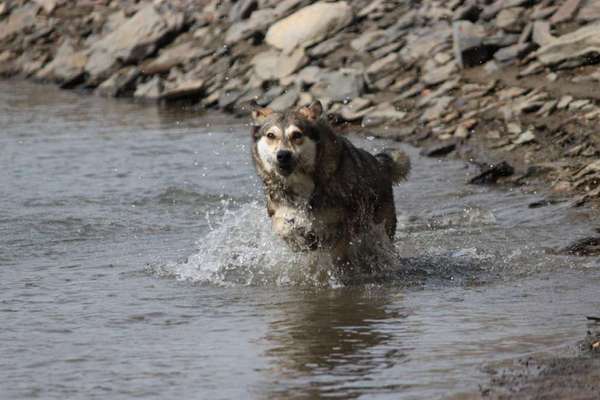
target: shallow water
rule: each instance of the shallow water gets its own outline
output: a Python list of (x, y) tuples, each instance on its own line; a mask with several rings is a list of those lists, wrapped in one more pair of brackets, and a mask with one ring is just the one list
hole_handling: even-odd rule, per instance
[[(396, 244), (400, 279), (345, 288), (333, 279), (327, 287), (315, 287), (304, 269), (303, 258), (289, 252), (270, 232), (260, 189), (248, 156), (249, 137), (243, 121), (218, 115), (208, 117), (184, 110), (167, 110), (64, 92), (45, 86), (0, 81), (0, 191), (0, 398), (125, 398), (346, 398), (435, 399), (475, 390), (486, 380), (485, 365), (539, 352), (552, 352), (576, 342), (585, 331), (585, 315), (599, 313), (600, 264), (597, 259), (548, 256), (546, 249), (559, 247), (592, 232), (591, 214), (585, 209), (570, 209), (565, 203), (532, 209), (527, 205), (543, 195), (464, 185), (475, 169), (459, 161), (423, 159), (413, 148), (406, 148), (413, 158), (413, 175), (395, 190), (400, 223)], [(390, 143), (368, 139), (354, 139), (362, 146), (376, 150)]]

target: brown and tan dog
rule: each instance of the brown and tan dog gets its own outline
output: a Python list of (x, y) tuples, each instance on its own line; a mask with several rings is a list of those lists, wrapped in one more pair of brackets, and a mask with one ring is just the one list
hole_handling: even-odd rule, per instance
[(349, 140), (334, 133), (323, 117), (320, 101), (309, 106), (281, 113), (264, 108), (253, 111), (254, 120), (252, 154), (257, 173), (264, 183), (268, 212), (274, 231), (296, 251), (323, 249), (333, 253), (336, 264), (342, 265), (348, 261), (348, 254), (354, 240), (361, 237), (375, 226), (382, 226), (389, 239), (393, 239), (397, 224), (392, 186), (406, 177), (410, 169), (410, 163), (406, 154), (399, 150), (388, 150), (374, 156), (367, 152), (354, 146)]

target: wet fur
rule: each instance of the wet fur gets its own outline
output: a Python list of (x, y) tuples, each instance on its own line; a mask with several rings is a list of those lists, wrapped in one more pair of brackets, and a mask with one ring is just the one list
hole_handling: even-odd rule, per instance
[[(395, 158), (386, 154), (374, 156), (364, 150), (358, 148), (345, 138), (335, 134), (320, 114), (320, 103), (318, 107), (306, 108), (280, 113), (273, 113), (268, 110), (264, 111), (262, 116), (254, 116), (258, 125), (254, 127), (252, 154), (257, 173), (263, 182), (267, 201), (267, 209), (274, 231), (296, 250), (309, 250), (324, 249), (332, 252), (337, 262), (343, 264), (348, 261), (349, 250), (354, 239), (365, 237), (365, 232), (375, 226), (382, 226), (390, 241), (394, 237), (397, 223), (392, 186), (394, 182), (406, 176), (409, 168), (408, 157), (398, 151), (404, 164), (396, 162)], [(289, 176), (282, 176), (272, 164), (272, 157), (265, 153), (266, 133), (278, 129), (285, 131), (288, 126), (297, 126), (306, 139), (313, 142), (316, 151), (307, 157), (289, 141), (279, 145), (291, 150), (298, 163)]]

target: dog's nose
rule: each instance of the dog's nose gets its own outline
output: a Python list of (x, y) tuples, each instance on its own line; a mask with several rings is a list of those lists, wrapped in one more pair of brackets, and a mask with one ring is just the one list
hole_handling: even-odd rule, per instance
[(276, 155), (277, 159), (277, 161), (281, 164), (288, 164), (290, 163), (292, 158), (292, 154), (290, 151), (284, 150), (279, 150)]

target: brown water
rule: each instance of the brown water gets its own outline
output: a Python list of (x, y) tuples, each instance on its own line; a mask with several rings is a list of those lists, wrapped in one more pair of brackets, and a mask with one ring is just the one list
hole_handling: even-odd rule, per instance
[[(564, 203), (530, 210), (527, 205), (543, 195), (464, 185), (475, 170), (462, 162), (421, 158), (409, 147), (415, 169), (409, 181), (395, 189), (401, 225), (396, 242), (398, 275), (382, 285), (344, 287), (332, 279), (328, 288), (312, 286), (302, 258), (289, 252), (270, 232), (261, 192), (248, 156), (249, 135), (242, 121), (219, 115), (207, 118), (187, 110), (167, 110), (70, 93), (32, 84), (0, 82), (0, 372), (0, 399), (129, 398), (346, 398), (435, 399), (473, 390), (486, 381), (485, 365), (534, 353), (555, 351), (575, 343), (585, 331), (585, 314), (599, 314), (600, 264), (596, 259), (549, 256), (544, 249), (560, 247), (596, 228), (587, 209), (571, 209)], [(362, 147), (379, 148), (390, 144), (377, 140), (355, 139)]]

